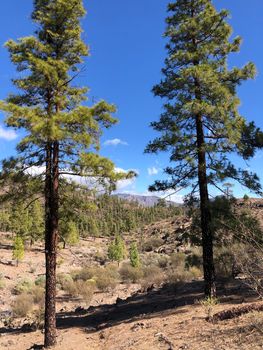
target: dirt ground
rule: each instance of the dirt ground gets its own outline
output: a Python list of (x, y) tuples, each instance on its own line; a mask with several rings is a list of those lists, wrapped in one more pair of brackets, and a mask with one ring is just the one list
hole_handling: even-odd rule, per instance
[[(132, 284), (121, 284), (113, 291), (106, 293), (95, 293), (90, 307), (86, 309), (79, 299), (65, 300), (58, 293), (57, 310), (58, 343), (54, 350), (178, 350), (182, 349), (195, 350), (251, 350), (263, 349), (263, 313), (251, 313), (234, 319), (213, 323), (206, 321), (207, 311), (201, 304), (203, 285), (203, 281), (194, 281), (174, 286), (165, 285), (160, 288), (150, 288), (145, 291), (140, 291), (140, 285)], [(4, 284), (4, 288), (0, 290), (0, 316), (10, 310), (10, 305), (15, 297), (12, 293), (13, 288), (21, 278), (35, 279), (43, 274), (45, 269), (43, 247), (37, 246), (27, 251), (23, 262), (17, 268), (12, 261), (12, 248), (5, 234), (1, 234), (0, 251), (0, 270)], [(58, 273), (62, 272), (67, 273), (82, 266), (84, 262), (88, 263), (97, 255), (104, 254), (108, 240), (104, 238), (96, 238), (81, 242), (78, 246), (71, 249), (60, 250), (58, 260)], [(33, 331), (22, 324), (7, 326), (0, 320), (0, 350), (19, 350), (42, 349), (43, 335), (42, 331)], [(219, 303), (213, 307), (212, 313), (251, 302), (260, 302), (240, 279), (229, 282), (221, 282), (218, 286), (218, 293)]]
[[(125, 299), (119, 299), (113, 304), (103, 304), (91, 307), (87, 310), (81, 310), (77, 312), (60, 312), (57, 319), (58, 333), (58, 345), (54, 348), (58, 350), (74, 350), (78, 349), (93, 350), (122, 350), (187, 349), (196, 350), (257, 349), (263, 349), (263, 313), (251, 313), (235, 319), (213, 323), (208, 322), (206, 318), (207, 314), (205, 308), (198, 302), (202, 297), (202, 282), (191, 282), (177, 287), (165, 286), (159, 289), (153, 289), (144, 293), (138, 292)], [(0, 348), (13, 350), (40, 349), (43, 342), (43, 335), (40, 331), (27, 333), (25, 329), (1, 327)], [(230, 282), (226, 287), (219, 285), (220, 303), (213, 308), (213, 313), (246, 303), (255, 301), (255, 297), (242, 285), (240, 281)]]

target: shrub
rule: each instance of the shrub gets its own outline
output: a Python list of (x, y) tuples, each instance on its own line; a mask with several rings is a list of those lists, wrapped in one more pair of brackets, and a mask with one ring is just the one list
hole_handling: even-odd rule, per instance
[(163, 240), (160, 238), (156, 237), (152, 237), (144, 242), (142, 246), (142, 250), (146, 252), (150, 252), (158, 248), (163, 244)]
[(71, 272), (71, 276), (74, 281), (81, 280), (86, 281), (92, 278), (95, 274), (95, 268), (85, 267), (80, 270), (74, 271)]
[(170, 259), (172, 268), (184, 269), (185, 265), (186, 255), (184, 253), (180, 252), (179, 253), (175, 253), (171, 255)]
[(160, 286), (163, 282), (165, 278), (164, 279), (164, 274), (162, 270), (157, 266), (148, 266), (143, 268), (143, 276), (141, 280), (141, 283), (143, 288), (147, 288), (154, 285), (155, 286)]
[(214, 308), (218, 303), (219, 302), (217, 298), (213, 297), (208, 297), (203, 300), (200, 301), (200, 304), (204, 307), (208, 320), (210, 320), (212, 318), (213, 314), (213, 310)]
[(77, 286), (76, 282), (72, 280), (73, 281), (68, 280), (67, 282), (66, 280), (63, 286), (63, 290), (69, 295), (73, 297), (77, 297), (79, 295), (78, 293)]
[(69, 274), (61, 273), (57, 275), (57, 285), (63, 290), (64, 290), (65, 284), (68, 282), (73, 282), (73, 279), (71, 275)]
[(109, 289), (113, 289), (116, 287), (118, 278), (119, 276), (115, 266), (111, 265), (107, 266), (109, 267), (97, 269), (95, 276), (96, 285), (100, 291), (108, 291)]
[(119, 273), (121, 277), (122, 281), (126, 282), (130, 282), (135, 283), (139, 281), (143, 276), (143, 272), (141, 268), (132, 266), (128, 263), (123, 263), (119, 270)]
[(105, 254), (99, 251), (98, 250), (94, 256), (94, 260), (100, 264), (100, 265), (104, 265), (106, 263), (107, 257)]
[(31, 310), (32, 310), (33, 304), (33, 300), (31, 295), (25, 293), (21, 293), (23, 294), (18, 295), (14, 301), (12, 305), (12, 311), (15, 317), (26, 317)]
[(94, 280), (90, 280), (85, 282), (81, 280), (75, 282), (76, 286), (77, 294), (80, 295), (85, 302), (86, 305), (89, 306), (92, 300), (96, 287), (96, 283)]
[(215, 254), (214, 261), (216, 273), (218, 277), (228, 278), (232, 277), (234, 273), (234, 269), (235, 261), (233, 253), (228, 249), (228, 248), (224, 247), (215, 250)]
[(44, 304), (45, 291), (43, 287), (39, 286), (33, 286), (29, 293), (32, 295), (33, 301), (36, 304)]
[(86, 304), (89, 305), (92, 299), (94, 292), (96, 288), (96, 281), (94, 280), (90, 280), (86, 281), (80, 280), (75, 281), (71, 280), (66, 280), (64, 284), (64, 291), (73, 297), (82, 297)]
[(44, 288), (45, 286), (46, 279), (45, 275), (40, 275), (42, 276), (38, 276), (35, 281), (35, 285), (40, 286)]
[(201, 268), (202, 266), (202, 256), (194, 253), (195, 254), (191, 254), (187, 256), (186, 256), (185, 260), (185, 264), (186, 268), (197, 267), (197, 268)]
[(197, 279), (203, 277), (203, 273), (202, 269), (199, 268), (195, 266), (191, 267), (189, 269), (189, 274), (191, 275), (193, 279)]
[(18, 281), (18, 282), (14, 288), (13, 289), (12, 293), (16, 295), (18, 295), (24, 293), (28, 293), (33, 286), (33, 282), (27, 279), (25, 279)]
[(163, 255), (162, 255), (158, 257), (158, 266), (163, 269), (164, 269), (168, 266), (169, 260), (169, 258), (167, 256)]
[(39, 306), (36, 310), (34, 310), (32, 317), (34, 324), (35, 325), (37, 329), (43, 329), (44, 327), (44, 319), (45, 311), (43, 306)]

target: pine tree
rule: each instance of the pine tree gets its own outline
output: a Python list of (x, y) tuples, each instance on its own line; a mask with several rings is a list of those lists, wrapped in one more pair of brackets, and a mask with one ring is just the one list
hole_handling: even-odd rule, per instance
[(129, 254), (131, 266), (132, 266), (136, 268), (140, 266), (140, 259), (136, 243), (132, 243), (131, 245)]
[(14, 239), (13, 252), (13, 259), (16, 260), (17, 265), (18, 267), (18, 263), (23, 260), (24, 256), (24, 242), (21, 236), (17, 235), (16, 235)]
[(35, 242), (42, 239), (44, 236), (44, 211), (39, 200), (35, 200), (29, 207), (29, 211), (30, 223), (28, 231), (28, 237), (29, 235), (31, 245)]
[(79, 231), (75, 222), (73, 221), (68, 221), (64, 222), (64, 225), (61, 225), (60, 236), (63, 237), (64, 245), (64, 250), (67, 242), (70, 245), (74, 245), (78, 243), (79, 241)]
[(28, 211), (21, 202), (17, 202), (19, 203), (12, 203), (11, 209), (10, 220), (10, 228), (12, 232), (18, 235), (24, 239), (28, 238), (30, 224), (30, 220)]
[(162, 134), (147, 146), (146, 152), (155, 153), (162, 151), (170, 152), (170, 165), (164, 170), (170, 179), (162, 181), (157, 181), (150, 187), (150, 191), (176, 190), (192, 186), (192, 195), (199, 191), (200, 201), (203, 254), (203, 261), (206, 296), (214, 296), (216, 292), (215, 285), (215, 276), (213, 258), (213, 234), (211, 226), (211, 214), (209, 208), (209, 184), (219, 187), (221, 182), (231, 178), (254, 191), (260, 194), (261, 190), (259, 179), (256, 174), (235, 167), (229, 160), (229, 153), (236, 152), (244, 158), (248, 159), (253, 156), (257, 147), (263, 147), (263, 134), (253, 123), (247, 124), (244, 118), (240, 116), (238, 109), (240, 102), (236, 94), (237, 87), (243, 81), (255, 77), (255, 66), (250, 62), (242, 68), (228, 68), (227, 63), (228, 55), (239, 51), (241, 41), (240, 37), (230, 40), (232, 32), (231, 28), (227, 21), (228, 12), (224, 10), (217, 12), (210, 0), (178, 0), (168, 5), (169, 15), (166, 20), (167, 26), (165, 37), (169, 40), (166, 46), (168, 54), (163, 71), (164, 78), (161, 83), (153, 88), (154, 95), (165, 99), (164, 110), (159, 121), (151, 123), (152, 127)]
[(20, 178), (29, 174), (45, 180), (44, 194), (45, 204), (45, 237), (46, 271), (45, 330), (45, 348), (56, 344), (56, 319), (55, 315), (56, 281), (56, 266), (57, 246), (59, 231), (60, 182), (63, 178), (75, 176), (85, 176), (99, 182), (100, 186), (106, 186), (110, 189), (114, 188), (114, 183), (119, 179), (135, 175), (134, 173), (124, 174), (117, 174), (113, 163), (107, 159), (98, 155), (99, 145), (99, 139), (103, 128), (109, 128), (117, 121), (112, 116), (116, 108), (102, 100), (92, 106), (85, 105), (87, 89), (73, 85), (73, 81), (81, 71), (81, 65), (84, 57), (88, 55), (88, 48), (81, 38), (82, 30), (80, 24), (80, 20), (85, 14), (82, 0), (34, 0), (34, 6), (32, 18), (37, 27), (35, 35), (15, 40), (9, 40), (6, 45), (11, 57), (12, 62), (16, 65), (20, 76), (13, 81), (19, 92), (1, 103), (1, 109), (7, 113), (6, 125), (24, 130), (26, 135), (18, 145), (17, 149), (19, 156), (3, 164), (4, 172), (18, 173)]
[(114, 240), (109, 246), (108, 251), (108, 255), (109, 259), (113, 261), (117, 261), (119, 264), (125, 257), (125, 253), (126, 249), (125, 248), (125, 244), (123, 240), (120, 235), (117, 235)]

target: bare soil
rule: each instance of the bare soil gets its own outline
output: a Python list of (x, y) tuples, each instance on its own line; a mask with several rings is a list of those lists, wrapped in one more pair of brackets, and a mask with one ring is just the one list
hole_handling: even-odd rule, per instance
[[(203, 298), (203, 282), (199, 280), (173, 286), (165, 285), (159, 288), (152, 287), (145, 291), (141, 291), (141, 286), (137, 284), (120, 284), (113, 290), (107, 293), (95, 293), (90, 307), (86, 308), (81, 299), (75, 298), (66, 298), (59, 291), (57, 301), (57, 313), (58, 343), (54, 350), (178, 350), (182, 349), (197, 350), (252, 350), (263, 349), (263, 312), (252, 312), (232, 319), (215, 322), (207, 322), (207, 309), (199, 303)], [(11, 292), (19, 280), (26, 278), (33, 281), (39, 276), (44, 275), (44, 252), (41, 244), (27, 249), (24, 261), (17, 266), (12, 261), (12, 247), (7, 234), (1, 232), (0, 253), (0, 269), (5, 286), (0, 292), (0, 350), (13, 350), (42, 349), (43, 335), (41, 330), (35, 331), (26, 326), (27, 319), (9, 326), (4, 324), (4, 317), (10, 312), (12, 302), (15, 297)], [(58, 272), (68, 272), (95, 261), (97, 256), (105, 254), (108, 238), (97, 238), (83, 241), (76, 247), (59, 251), (58, 264)], [(240, 280), (222, 281), (218, 284), (218, 295), (219, 303), (212, 308), (213, 314), (236, 307), (256, 303), (261, 304), (257, 297), (245, 284), (241, 279)], [(178, 232), (189, 224), (186, 222), (178, 224)], [(174, 233), (167, 224), (167, 231), (170, 237)], [(257, 215), (262, 219), (262, 211), (256, 207)], [(155, 224), (149, 232), (158, 229)], [(166, 228), (166, 224), (162, 223), (161, 227)]]

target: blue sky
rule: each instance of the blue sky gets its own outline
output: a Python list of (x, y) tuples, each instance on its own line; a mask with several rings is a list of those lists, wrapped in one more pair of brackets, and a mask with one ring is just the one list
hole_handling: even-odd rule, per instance
[[(167, 163), (167, 156), (163, 155), (156, 156), (142, 154), (148, 141), (154, 137), (154, 133), (149, 127), (150, 122), (157, 119), (161, 111), (162, 101), (152, 95), (151, 90), (152, 86), (160, 81), (161, 75), (161, 70), (165, 56), (163, 33), (165, 26), (166, 6), (169, 1), (159, 0), (84, 0), (88, 14), (83, 22), (84, 32), (83, 38), (90, 46), (91, 56), (85, 61), (86, 69), (79, 79), (79, 84), (90, 86), (89, 97), (95, 100), (102, 98), (117, 105), (119, 123), (103, 135), (101, 153), (111, 158), (119, 169), (138, 169), (139, 177), (134, 181), (121, 184), (120, 191), (145, 193), (149, 184), (162, 176), (162, 169)], [(263, 89), (263, 33), (262, 18), (263, 4), (262, 0), (251, 0), (248, 5), (247, 0), (217, 0), (213, 2), (218, 9), (225, 8), (229, 9), (231, 13), (230, 22), (234, 30), (234, 35), (241, 35), (244, 39), (240, 53), (230, 57), (230, 65), (241, 66), (251, 60), (257, 65), (258, 73), (256, 80), (247, 82), (238, 89), (242, 104), (240, 111), (248, 120), (255, 120), (258, 126), (263, 129), (262, 105), (263, 101), (262, 93)], [(0, 36), (0, 53), (1, 57), (0, 74), (0, 99), (4, 98), (13, 90), (11, 79), (16, 73), (2, 44), (9, 38), (15, 39), (27, 35), (32, 34), (33, 28), (30, 18), (33, 0), (7, 0), (1, 4), (0, 21), (1, 25)], [(15, 154), (14, 148), (17, 141), (15, 134), (11, 131), (7, 134), (3, 127), (3, 115), (0, 115), (0, 159)], [(263, 175), (263, 154), (259, 152), (253, 160), (248, 164), (239, 161), (240, 165)], [(235, 193), (238, 197), (248, 191), (236, 185)]]

